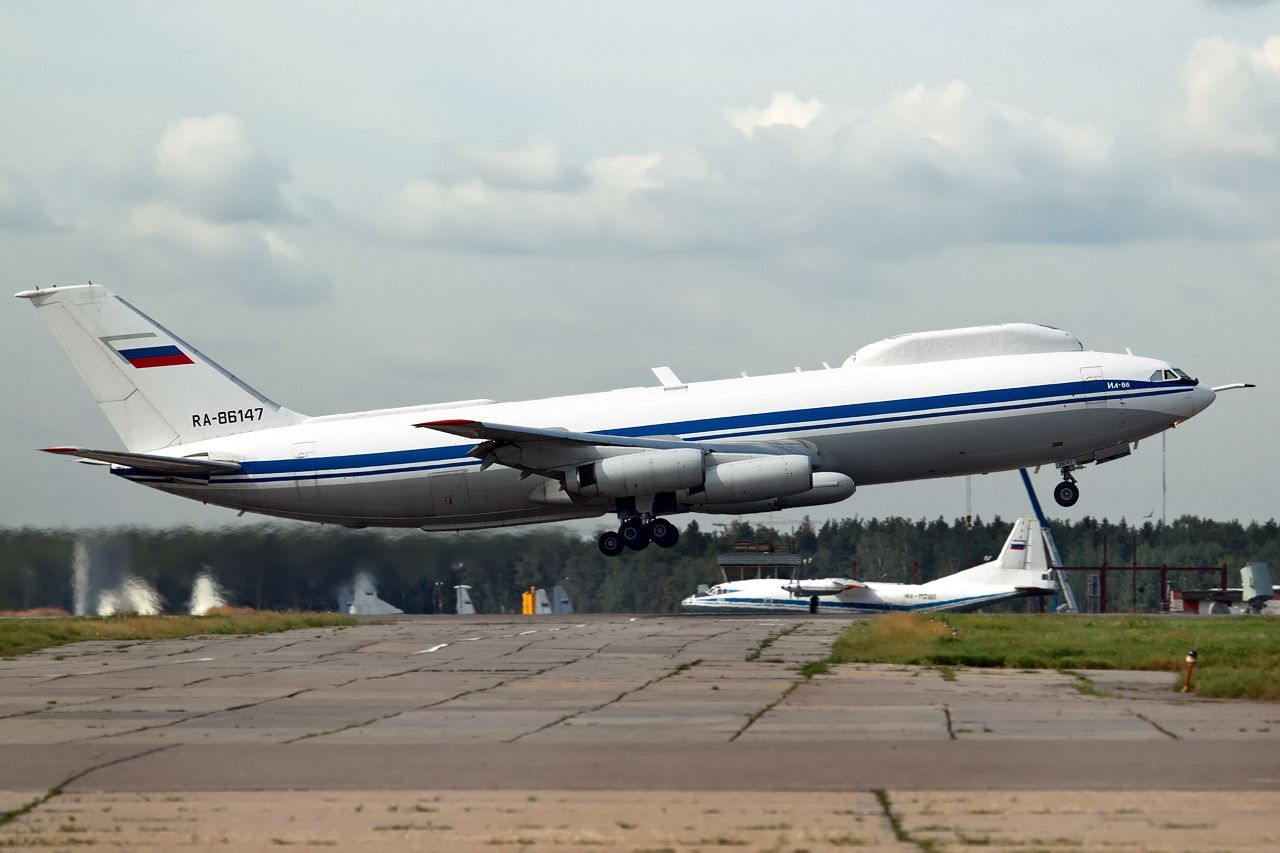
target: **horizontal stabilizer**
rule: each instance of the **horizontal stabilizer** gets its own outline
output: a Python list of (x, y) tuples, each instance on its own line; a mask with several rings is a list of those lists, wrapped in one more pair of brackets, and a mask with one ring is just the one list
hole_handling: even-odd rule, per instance
[(242, 468), (238, 463), (190, 457), (175, 457), (119, 451), (105, 451), (74, 447), (43, 448), (44, 452), (77, 457), (122, 466), (168, 474), (182, 475), (205, 474), (227, 474), (239, 472)]

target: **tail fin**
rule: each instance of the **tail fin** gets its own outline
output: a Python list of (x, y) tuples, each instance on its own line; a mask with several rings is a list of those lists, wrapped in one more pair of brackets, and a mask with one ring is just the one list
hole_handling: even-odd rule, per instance
[(470, 586), (466, 585), (456, 585), (454, 588), (456, 592), (456, 602), (455, 613), (458, 615), (474, 615), (476, 612), (474, 605), (469, 593)]
[(143, 452), (222, 436), (297, 423), (305, 417), (264, 397), (119, 297), (97, 284), (24, 291), (14, 295), (29, 300), (39, 311), (129, 451)]
[(1041, 526), (1035, 518), (1023, 517), (1016, 521), (998, 556), (994, 560), (937, 580), (932, 583), (961, 582), (1044, 589), (1048, 590), (1056, 588), (1049, 570)]
[(1041, 526), (1035, 518), (1023, 517), (1016, 521), (996, 561), (987, 565), (1003, 571), (1033, 571), (1039, 573), (1047, 572), (1048, 568)]

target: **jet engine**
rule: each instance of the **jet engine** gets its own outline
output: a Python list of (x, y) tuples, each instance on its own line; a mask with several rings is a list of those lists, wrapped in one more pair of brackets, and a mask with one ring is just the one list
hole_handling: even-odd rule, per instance
[(606, 458), (569, 469), (565, 478), (565, 490), (589, 498), (599, 497), (610, 498), (631, 497), (698, 488), (703, 485), (704, 473), (702, 449), (675, 449), (651, 450)]
[(735, 503), (782, 497), (809, 491), (813, 486), (813, 472), (809, 458), (798, 455), (766, 456), (722, 463), (706, 469), (704, 499), (709, 503)]
[(704, 506), (696, 506), (690, 507), (699, 512), (719, 514), (742, 514), (773, 511), (790, 508), (822, 505), (839, 502), (853, 495), (856, 489), (853, 480), (846, 475), (834, 472), (817, 472), (812, 475), (813, 488), (796, 494), (744, 502), (711, 504)]

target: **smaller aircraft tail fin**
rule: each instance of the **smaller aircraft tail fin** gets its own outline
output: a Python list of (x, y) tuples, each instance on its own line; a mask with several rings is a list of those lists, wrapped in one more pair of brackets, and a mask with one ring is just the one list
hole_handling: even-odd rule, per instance
[(1041, 526), (1035, 518), (1024, 517), (1017, 519), (998, 556), (990, 561), (939, 580), (933, 583), (952, 582), (975, 583), (1017, 587), (1029, 590), (1035, 589), (1054, 590), (1056, 586), (1049, 570)]
[(534, 615), (549, 615), (553, 612), (547, 592), (544, 588), (539, 587), (535, 590)]
[(1039, 523), (1034, 517), (1022, 517), (1016, 521), (995, 562), (1002, 571), (1026, 571), (1042, 573), (1047, 572), (1048, 567), (1042, 531)]
[(571, 614), (574, 612), (572, 602), (567, 592), (564, 587), (560, 585), (556, 585), (553, 589), (552, 593), (551, 606), (553, 614)]
[(129, 451), (146, 453), (174, 445), (301, 422), (304, 416), (278, 405), (253, 389), (118, 296), (98, 284), (27, 290), (14, 295), (27, 300), (38, 310)]
[(476, 611), (469, 593), (470, 586), (466, 585), (458, 585), (454, 587), (456, 592), (456, 602), (455, 613), (458, 615), (474, 615)]

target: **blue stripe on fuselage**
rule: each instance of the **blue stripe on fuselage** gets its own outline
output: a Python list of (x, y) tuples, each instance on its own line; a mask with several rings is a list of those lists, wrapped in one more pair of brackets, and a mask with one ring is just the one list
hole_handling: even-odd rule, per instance
[[(656, 435), (685, 435), (694, 440), (707, 440), (752, 437), (757, 435), (897, 422), (1078, 403), (1138, 398), (1186, 392), (1184, 386), (1131, 380), (1127, 389), (1107, 389), (1114, 380), (1087, 380), (1083, 381), (852, 404), (730, 416), (595, 431), (602, 436), (637, 437)], [(466, 454), (477, 443), (349, 455), (241, 462), (241, 472), (233, 475), (213, 475), (213, 482), (228, 484), (380, 475), (479, 464), (479, 460), (466, 462)], [(811, 423), (839, 418), (847, 419), (839, 422)], [(428, 464), (450, 461), (455, 465)]]

